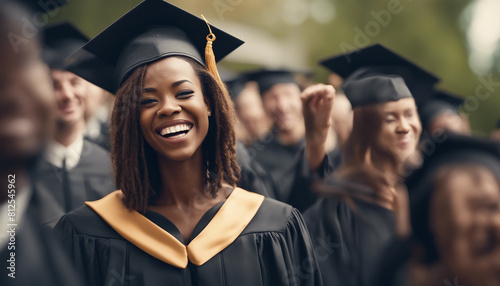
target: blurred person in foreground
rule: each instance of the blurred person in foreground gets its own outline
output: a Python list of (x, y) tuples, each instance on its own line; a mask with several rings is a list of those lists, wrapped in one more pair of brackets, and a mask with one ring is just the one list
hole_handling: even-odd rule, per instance
[(395, 286), (412, 285), (416, 286), (433, 285), (449, 285), (486, 286), (500, 285), (500, 151), (498, 143), (482, 138), (477, 138), (445, 131), (440, 136), (434, 151), (425, 156), (423, 164), (407, 178), (406, 183), (410, 196), (411, 221), (412, 233), (409, 238), (394, 239), (379, 262), (373, 277), (373, 285)]
[(1, 265), (0, 285), (81, 285), (78, 277), (73, 270), (70, 261), (59, 248), (55, 240), (42, 225), (40, 219), (43, 215), (39, 208), (43, 195), (39, 193), (40, 189), (33, 185), (34, 166), (48, 140), (53, 133), (54, 121), (53, 115), (55, 108), (53, 98), (53, 89), (49, 69), (41, 60), (39, 43), (37, 37), (24, 37), (23, 31), (25, 23), (21, 20), (27, 18), (31, 12), (11, 1), (1, 1), (0, 6), (0, 48), (0, 119), (0, 173), (3, 181), (0, 202), (0, 255)]

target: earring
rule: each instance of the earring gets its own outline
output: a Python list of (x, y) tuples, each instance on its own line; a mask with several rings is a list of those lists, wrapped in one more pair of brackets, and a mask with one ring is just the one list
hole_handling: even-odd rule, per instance
[(211, 111), (209, 110), (207, 111), (209, 118), (211, 115)]

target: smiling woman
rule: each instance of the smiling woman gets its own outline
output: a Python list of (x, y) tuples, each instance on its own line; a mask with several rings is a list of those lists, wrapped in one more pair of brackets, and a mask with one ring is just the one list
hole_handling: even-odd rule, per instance
[[(290, 206), (235, 187), (239, 177), (239, 168), (236, 159), (233, 107), (228, 94), (218, 75), (212, 50), (212, 41), (216, 39), (222, 44), (213, 47), (219, 60), (241, 45), (241, 41), (209, 25), (210, 35), (206, 37), (207, 25), (204, 21), (161, 0), (145, 0), (84, 46), (75, 56), (75, 61), (87, 61), (89, 52), (93, 54), (92, 60), (101, 63), (111, 63), (114, 74), (101, 76), (96, 66), (94, 75), (86, 79), (116, 94), (111, 126), (112, 132), (112, 157), (118, 190), (98, 201), (94, 201), (62, 218), (56, 228), (83, 275), (88, 278), (88, 285), (110, 285), (117, 279), (138, 285), (322, 285), (313, 247), (300, 213)], [(111, 82), (103, 83), (108, 76)]]
[[(377, 45), (353, 52), (350, 56), (340, 55), (330, 60), (335, 71), (344, 77), (343, 89), (353, 108), (353, 126), (344, 151), (344, 165), (320, 189), (324, 198), (310, 208), (304, 215), (311, 233), (314, 237), (331, 238), (340, 245), (340, 250), (319, 262), (324, 285), (370, 285), (372, 272), (382, 249), (392, 236), (406, 231), (409, 223), (407, 218), (408, 206), (406, 190), (402, 187), (402, 167), (415, 153), (422, 130), (416, 104), (417, 89), (409, 84), (418, 79), (431, 77), (419, 68), (382, 46)], [(423, 84), (417, 84), (421, 89)], [(316, 249), (321, 249), (321, 244)], [(372, 54), (374, 48), (376, 52)]]

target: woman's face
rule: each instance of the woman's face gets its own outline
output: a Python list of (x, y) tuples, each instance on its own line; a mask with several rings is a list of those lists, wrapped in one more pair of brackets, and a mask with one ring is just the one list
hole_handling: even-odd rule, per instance
[(442, 264), (449, 273), (458, 277), (461, 284), (473, 286), (478, 285), (484, 286), (495, 285), (500, 285), (500, 190), (498, 182), (492, 172), (481, 166), (475, 165), (473, 166), (456, 167), (447, 170), (444, 176), (438, 176), (436, 183), (436, 189), (431, 202), (430, 215), (431, 227)]
[(147, 143), (163, 158), (176, 161), (182, 161), (190, 159), (196, 154), (201, 155), (201, 145), (208, 132), (209, 124), (208, 115), (209, 105), (203, 94), (200, 82), (191, 65), (186, 61), (179, 58), (169, 57), (156, 62), (149, 66), (146, 73), (140, 103), (140, 124), (143, 135)]
[(405, 98), (399, 100), (375, 105), (382, 118), (381, 122), (382, 126), (377, 141), (378, 148), (392, 152), (402, 161), (407, 160), (416, 149), (421, 133), (421, 124), (418, 115), (414, 99), (412, 98)]

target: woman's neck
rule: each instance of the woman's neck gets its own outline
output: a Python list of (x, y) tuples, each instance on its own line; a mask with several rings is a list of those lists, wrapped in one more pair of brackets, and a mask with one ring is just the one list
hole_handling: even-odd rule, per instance
[(159, 158), (159, 163), (158, 163), (162, 186), (158, 199), (156, 201), (155, 205), (177, 205), (192, 206), (214, 198), (205, 191), (204, 178), (203, 158), (201, 150), (200, 148), (190, 159), (183, 161), (174, 161), (163, 158)]

